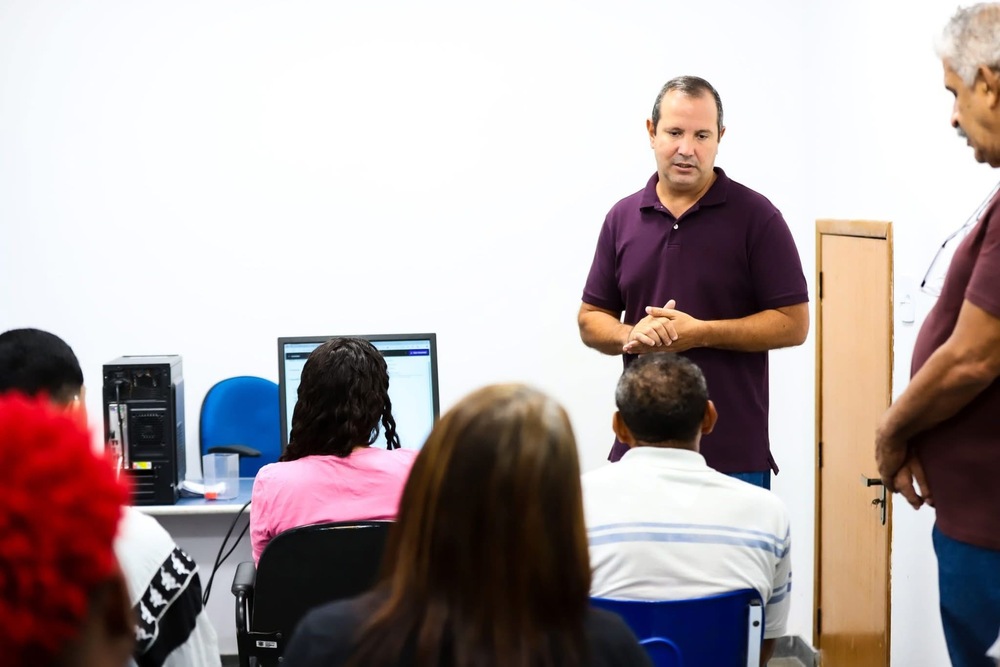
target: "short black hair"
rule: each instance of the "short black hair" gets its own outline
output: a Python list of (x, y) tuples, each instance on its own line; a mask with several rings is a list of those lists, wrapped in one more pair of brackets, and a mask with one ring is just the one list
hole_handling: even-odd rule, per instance
[(639, 357), (626, 367), (618, 383), (615, 396), (618, 409), (625, 424), (637, 441), (645, 443), (658, 443), (670, 441), (691, 442), (699, 433), (709, 399), (706, 381), (699, 367), (685, 357), (672, 353), (650, 353)]
[(347, 458), (356, 446), (371, 445), (379, 435), (381, 423), (389, 448), (400, 447), (388, 392), (389, 380), (387, 365), (382, 355), (369, 341), (358, 338), (341, 337), (328, 340), (311, 353), (303, 368), (298, 389), (298, 397), (293, 412), (289, 443), (280, 460), (289, 461), (311, 455), (331, 455)]
[(31, 396), (43, 394), (53, 401), (62, 404), (69, 403), (80, 391), (84, 383), (82, 369), (76, 356), (68, 344), (56, 335), (37, 329), (26, 328), (10, 330), (0, 334), (0, 393), (15, 391)]

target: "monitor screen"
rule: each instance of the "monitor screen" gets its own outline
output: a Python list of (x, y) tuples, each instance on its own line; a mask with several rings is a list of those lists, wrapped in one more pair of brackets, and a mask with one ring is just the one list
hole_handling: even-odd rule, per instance
[[(369, 335), (351, 336), (368, 340), (380, 351), (387, 363), (389, 379), (389, 395), (401, 447), (415, 449), (421, 448), (439, 414), (439, 403), (437, 369), (436, 334)], [(301, 373), (306, 361), (313, 350), (334, 336), (284, 337), (278, 339), (279, 367), (279, 397), (282, 426), (282, 450), (288, 443)], [(372, 446), (387, 447), (383, 428)]]

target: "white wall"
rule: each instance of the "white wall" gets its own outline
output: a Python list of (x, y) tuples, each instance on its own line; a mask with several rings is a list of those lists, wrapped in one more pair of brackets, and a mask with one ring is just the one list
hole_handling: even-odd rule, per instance
[[(93, 385), (88, 407), (98, 415), (100, 365), (122, 354), (183, 354), (189, 444), (196, 447), (198, 405), (211, 383), (238, 373), (277, 378), (277, 336), (431, 330), (439, 333), (442, 408), (482, 383), (525, 380), (554, 393), (572, 413), (585, 469), (602, 464), (611, 440), (612, 389), (621, 364), (581, 346), (574, 317), (603, 215), (617, 199), (640, 188), (654, 168), (643, 125), (660, 84), (678, 73), (700, 73), (720, 88), (728, 129), (717, 161), (731, 176), (766, 194), (785, 213), (801, 251), (811, 292), (815, 267), (814, 220), (820, 216), (893, 219), (900, 276), (920, 274), (942, 231), (979, 200), (991, 177), (952, 136), (930, 40), (953, 6), (941, 0), (920, 9), (896, 0), (882, 3), (709, 0), (699, 3), (520, 0), (486, 6), (442, 0), (335, 3), (304, 0), (136, 3), (119, 0), (1, 0), (0, 25), (0, 329), (32, 325), (57, 332), (75, 348)], [(793, 514), (795, 583), (789, 632), (811, 638), (814, 461), (813, 336), (803, 347), (772, 354), (772, 442), (782, 472), (773, 483)], [(928, 515), (897, 506), (894, 580), (914, 583), (904, 594), (897, 582), (893, 616), (894, 660), (941, 648), (934, 602)], [(909, 357), (907, 330), (899, 330), (898, 367)], [(214, 618), (219, 629), (232, 625), (229, 606)]]

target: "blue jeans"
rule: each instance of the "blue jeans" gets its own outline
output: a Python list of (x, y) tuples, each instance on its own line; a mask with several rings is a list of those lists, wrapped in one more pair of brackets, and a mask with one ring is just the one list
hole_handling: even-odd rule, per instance
[(946, 537), (935, 525), (932, 535), (934, 547), (938, 562), (940, 610), (946, 642), (953, 667), (993, 667), (994, 663), (984, 654), (995, 641), (1000, 630), (1000, 551), (975, 546)]
[(733, 473), (728, 473), (728, 476), (741, 480), (765, 489), (770, 489), (771, 473), (770, 471), (765, 471), (763, 472)]

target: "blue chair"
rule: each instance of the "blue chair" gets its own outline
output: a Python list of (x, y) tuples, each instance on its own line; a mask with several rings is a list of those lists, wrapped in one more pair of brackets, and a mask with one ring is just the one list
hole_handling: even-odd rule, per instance
[(759, 667), (764, 625), (763, 601), (756, 590), (748, 589), (701, 598), (667, 601), (638, 601), (591, 598), (592, 605), (618, 614), (638, 637), (656, 667)]
[(232, 452), (240, 454), (239, 477), (254, 477), (262, 465), (277, 461), (281, 453), (281, 447), (278, 385), (270, 380), (249, 376), (240, 376), (222, 380), (209, 389), (201, 405), (199, 434), (201, 454)]

